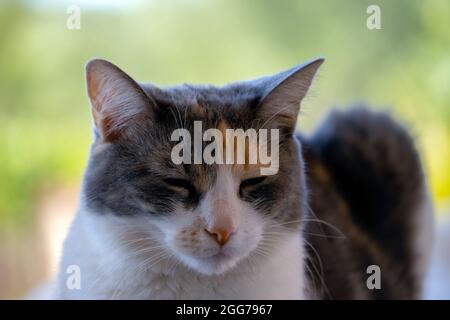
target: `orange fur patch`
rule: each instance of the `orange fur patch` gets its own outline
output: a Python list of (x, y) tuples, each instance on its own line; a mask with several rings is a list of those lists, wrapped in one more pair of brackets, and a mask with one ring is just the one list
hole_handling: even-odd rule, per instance
[[(244, 153), (244, 163), (238, 163), (238, 138), (234, 135), (233, 148), (234, 148), (233, 153), (234, 159), (233, 157), (232, 171), (238, 178), (258, 176), (260, 175), (260, 169), (263, 167), (269, 167), (269, 165), (263, 165), (259, 160), (258, 147), (257, 143), (251, 143), (250, 138), (246, 136), (245, 140)], [(222, 133), (223, 139), (223, 148), (222, 152), (224, 160), (222, 161), (226, 162), (227, 152), (227, 145), (232, 142), (228, 140), (227, 133), (227, 129), (232, 129), (226, 122), (225, 120), (221, 120), (217, 125), (217, 129)], [(250, 163), (250, 152), (256, 155), (257, 160), (256, 163)]]

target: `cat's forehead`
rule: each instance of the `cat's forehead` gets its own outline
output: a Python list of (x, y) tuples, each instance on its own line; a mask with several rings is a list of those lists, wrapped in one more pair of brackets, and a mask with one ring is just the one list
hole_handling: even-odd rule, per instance
[[(193, 141), (195, 139), (194, 126), (194, 121), (200, 121), (203, 131), (212, 128), (217, 129), (225, 138), (227, 129), (246, 129), (255, 124), (253, 115), (251, 111), (252, 105), (259, 102), (259, 92), (248, 84), (234, 83), (221, 87), (206, 85), (196, 85), (186, 84), (163, 88), (150, 85), (141, 85), (150, 97), (154, 99), (160, 110), (166, 110), (164, 120), (158, 125), (165, 125), (165, 130), (172, 130), (180, 128), (187, 129), (191, 132)], [(177, 143), (169, 141), (169, 134), (155, 136), (158, 141), (153, 138), (145, 141), (153, 154), (152, 159), (153, 166), (162, 166), (161, 170), (169, 168), (183, 174), (188, 174), (192, 180), (206, 186), (215, 180), (218, 169), (225, 166), (200, 164), (182, 165), (175, 166), (170, 162), (171, 148)], [(229, 170), (230, 174), (239, 178), (257, 175), (261, 163), (251, 165), (247, 164), (226, 166)], [(179, 113), (173, 112), (174, 108), (178, 109)], [(153, 147), (157, 143), (158, 147)], [(140, 147), (144, 147), (141, 143)]]
[(197, 107), (204, 109), (208, 109), (217, 111), (221, 111), (226, 108), (224, 111), (230, 112), (232, 110), (258, 101), (261, 95), (261, 89), (249, 82), (237, 82), (223, 86), (186, 84), (164, 87), (157, 87), (150, 84), (142, 84), (143, 89), (157, 102), (170, 104), (176, 107), (191, 107), (191, 111), (195, 112)]

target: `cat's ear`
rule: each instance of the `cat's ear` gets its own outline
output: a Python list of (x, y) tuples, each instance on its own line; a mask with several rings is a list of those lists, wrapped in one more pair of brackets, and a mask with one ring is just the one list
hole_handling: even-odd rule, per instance
[(138, 84), (129, 76), (115, 65), (105, 60), (99, 59), (95, 59), (87, 62), (86, 69), (87, 90), (92, 106), (92, 112), (95, 125), (101, 137), (104, 142), (110, 142), (122, 139), (128, 139), (132, 138), (146, 120), (151, 119), (154, 103)]
[(297, 118), (300, 108), (300, 104), (305, 96), (320, 65), (324, 62), (324, 58), (319, 58), (294, 67), (288, 70), (267, 78), (263, 81), (264, 85), (264, 93), (261, 101), (258, 106), (259, 116), (263, 119), (271, 126), (286, 130), (288, 133), (292, 133), (295, 129)]

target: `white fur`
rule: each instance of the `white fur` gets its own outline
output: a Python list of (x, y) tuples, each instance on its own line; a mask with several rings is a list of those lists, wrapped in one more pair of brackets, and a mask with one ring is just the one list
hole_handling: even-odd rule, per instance
[(446, 216), (442, 215), (435, 226), (435, 239), (432, 250), (428, 249), (432, 254), (429, 268), (425, 279), (424, 294), (423, 299), (441, 299), (450, 300), (450, 251), (448, 247), (450, 243), (450, 216), (446, 211)]
[[(191, 212), (178, 212), (173, 215), (161, 218), (145, 216), (121, 217), (106, 213), (89, 212), (82, 203), (72, 226), (65, 244), (58, 282), (58, 297), (62, 299), (302, 299), (304, 282), (303, 275), (303, 250), (300, 232), (287, 232), (274, 234), (269, 221), (265, 221), (258, 212), (237, 197), (236, 182), (229, 170), (219, 170), (217, 185), (210, 190), (200, 206)], [(221, 247), (204, 231), (202, 224), (211, 214), (212, 203), (219, 198), (227, 201), (230, 214), (236, 215), (238, 227), (226, 245)], [(78, 265), (81, 271), (81, 288), (70, 290), (66, 284), (69, 275), (65, 272), (70, 265)], [(264, 231), (270, 232), (270, 236), (266, 237)], [(195, 230), (195, 236), (188, 237)]]
[[(413, 242), (413, 247), (415, 258), (415, 275), (424, 282), (431, 261), (431, 257), (434, 245), (434, 212), (428, 189), (425, 185), (423, 191), (423, 198), (419, 205), (415, 214), (415, 218), (413, 221), (413, 227), (415, 232)], [(426, 298), (426, 288), (423, 288), (418, 298)]]

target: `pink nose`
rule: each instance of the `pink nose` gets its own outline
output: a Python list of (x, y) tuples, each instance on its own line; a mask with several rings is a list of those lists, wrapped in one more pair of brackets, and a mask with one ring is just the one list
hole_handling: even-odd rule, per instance
[(221, 246), (225, 245), (228, 241), (233, 232), (232, 230), (221, 229), (217, 229), (213, 228), (214, 229), (209, 230), (205, 228), (205, 231), (212, 236), (217, 243)]

